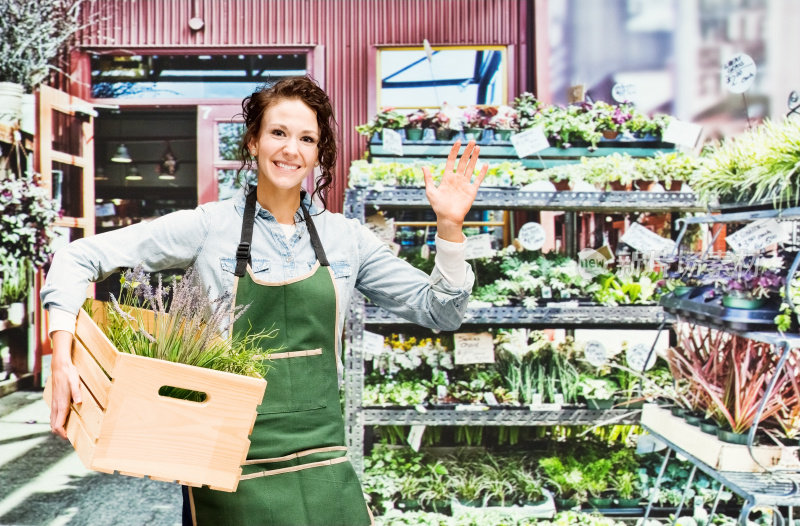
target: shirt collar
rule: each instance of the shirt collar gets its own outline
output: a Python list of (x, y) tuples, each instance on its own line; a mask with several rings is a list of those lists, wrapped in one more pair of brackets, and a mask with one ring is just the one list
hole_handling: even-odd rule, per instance
[[(235, 208), (240, 215), (243, 215), (245, 206), (246, 196), (250, 189), (255, 187), (246, 184), (245, 187), (240, 189), (235, 195)], [(321, 212), (320, 208), (311, 200), (311, 195), (307, 192), (305, 192), (302, 200), (311, 215), (315, 215)], [(268, 218), (273, 217), (269, 211), (261, 207), (257, 201), (256, 203), (256, 216), (263, 218)], [(295, 214), (298, 223), (303, 221), (303, 216), (302, 211), (299, 207)]]

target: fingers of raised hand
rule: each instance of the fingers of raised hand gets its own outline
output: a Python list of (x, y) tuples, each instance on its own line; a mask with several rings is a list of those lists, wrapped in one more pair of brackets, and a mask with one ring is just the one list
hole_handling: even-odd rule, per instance
[[(470, 140), (465, 148), (464, 152), (461, 157), (459, 161), (458, 166), (456, 170), (459, 174), (463, 174), (468, 168), (471, 161), (473, 170), (475, 165), (472, 159), (473, 157), (477, 160), (477, 155), (479, 151), (479, 147), (476, 147), (474, 140)], [(469, 171), (466, 173), (471, 174)]]
[(457, 159), (461, 144), (461, 140), (457, 140), (452, 146), (446, 162), (445, 169), (445, 174), (448, 174), (452, 172), (454, 168), (456, 159)]

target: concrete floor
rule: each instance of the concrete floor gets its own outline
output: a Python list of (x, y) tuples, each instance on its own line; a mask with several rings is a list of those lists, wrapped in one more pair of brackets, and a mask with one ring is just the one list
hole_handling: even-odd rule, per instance
[(0, 525), (5, 526), (144, 526), (181, 526), (181, 498), (179, 485), (117, 475), (110, 475), (86, 470), (69, 443), (51, 434), (49, 426), (49, 410), (42, 399), (41, 391), (17, 391), (0, 397)]

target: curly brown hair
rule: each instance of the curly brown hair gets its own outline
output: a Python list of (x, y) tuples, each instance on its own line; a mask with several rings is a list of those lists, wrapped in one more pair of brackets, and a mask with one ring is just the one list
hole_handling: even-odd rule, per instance
[(252, 169), (253, 159), (249, 151), (249, 144), (259, 139), (263, 115), (270, 106), (283, 99), (294, 99), (302, 101), (315, 112), (320, 133), (318, 145), (318, 159), (321, 175), (316, 182), (312, 196), (318, 195), (325, 209), (327, 205), (326, 196), (333, 181), (333, 170), (337, 159), (336, 124), (332, 106), (327, 95), (314, 80), (306, 76), (284, 78), (270, 86), (257, 90), (242, 101), (242, 114), (245, 124), (245, 129), (239, 149), (239, 156), (242, 163), (238, 173), (240, 178), (243, 170)]

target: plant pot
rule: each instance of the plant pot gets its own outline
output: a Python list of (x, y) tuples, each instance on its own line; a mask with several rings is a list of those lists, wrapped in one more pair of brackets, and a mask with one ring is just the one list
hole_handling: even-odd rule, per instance
[(4, 321), (8, 319), (8, 306), (0, 306), (0, 321)]
[(564, 180), (558, 181), (551, 180), (550, 182), (555, 186), (557, 192), (558, 191), (569, 191), (570, 189), (569, 181), (568, 180)]
[(767, 299), (765, 298), (752, 298), (724, 295), (721, 301), (724, 307), (748, 310), (754, 310), (759, 308), (765, 304)]
[(679, 181), (673, 181), (668, 185), (664, 184), (665, 189), (668, 191), (672, 191), (676, 192), (680, 191), (683, 185), (683, 181), (677, 180)]
[(537, 507), (542, 506), (548, 503), (549, 499), (544, 496), (537, 500), (524, 499), (519, 503), (523, 506)]
[(0, 82), (0, 123), (6, 124), (12, 126), (17, 125), (21, 118), (22, 114), (22, 107), (24, 90), (22, 84), (11, 82)]
[(484, 130), (480, 128), (464, 128), (463, 132), (466, 140), (473, 140), (477, 141), (480, 140), (481, 136)]
[(673, 290), (673, 294), (676, 296), (683, 296), (687, 295), (692, 291), (694, 287), (690, 286), (676, 286)]
[(422, 139), (424, 130), (421, 128), (405, 128), (406, 135), (406, 139), (410, 141), (418, 141)]
[(604, 130), (601, 132), (603, 139), (608, 140), (612, 140), (617, 139), (619, 135), (619, 131), (611, 130)]
[(685, 421), (689, 424), (695, 426), (699, 426), (701, 421), (703, 420), (703, 416), (690, 413), (692, 412), (686, 412), (683, 416)]
[(704, 432), (708, 434), (715, 435), (716, 437), (719, 426), (715, 421), (706, 419), (708, 420), (702, 420), (699, 425), (700, 429)]
[(604, 410), (611, 409), (614, 404), (614, 399), (596, 399), (590, 398), (586, 400), (588, 408), (594, 410)]
[(424, 507), (427, 510), (432, 512), (437, 513), (448, 515), (451, 513), (451, 504), (449, 500), (434, 500), (427, 503)]
[(459, 498), (458, 501), (462, 506), (471, 507), (475, 508), (482, 507), (483, 503), (481, 500), (477, 499), (467, 499)]
[(435, 134), (436, 140), (441, 141), (450, 141), (455, 134), (455, 130), (447, 129), (436, 129)]
[(8, 307), (8, 313), (7, 318), (10, 324), (18, 326), (21, 325), (25, 319), (25, 304), (22, 302), (11, 303)]
[(597, 509), (602, 508), (609, 508), (613, 502), (613, 498), (609, 497), (589, 497), (587, 500), (588, 504), (593, 508)]
[(631, 409), (629, 410), (638, 409), (642, 409), (644, 404), (644, 400), (637, 400), (633, 401), (628, 399), (619, 399), (615, 401), (615, 407), (622, 409)]
[(687, 410), (684, 408), (678, 406), (674, 406), (670, 408), (670, 411), (673, 416), (679, 417), (683, 417)]
[(612, 191), (627, 191), (631, 189), (631, 183), (624, 184), (619, 181), (610, 181), (606, 183), (606, 187)]
[(746, 445), (747, 443), (748, 433), (736, 433), (732, 431), (719, 428), (717, 431), (717, 435), (720, 440), (728, 443), (742, 445)]
[(580, 503), (579, 503), (578, 499), (574, 498), (560, 498), (556, 497), (554, 500), (557, 510), (569, 510), (578, 507)]
[(616, 498), (616, 506), (622, 508), (639, 507), (641, 500), (640, 498), (630, 498), (626, 499), (620, 498)]
[(416, 511), (420, 510), (420, 502), (416, 499), (400, 499), (397, 504), (398, 509), (406, 511)]
[(494, 136), (495, 140), (504, 141), (509, 141), (512, 134), (513, 134), (513, 130), (509, 129), (494, 129)]

